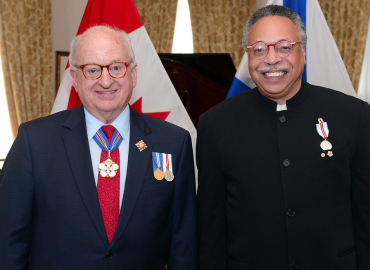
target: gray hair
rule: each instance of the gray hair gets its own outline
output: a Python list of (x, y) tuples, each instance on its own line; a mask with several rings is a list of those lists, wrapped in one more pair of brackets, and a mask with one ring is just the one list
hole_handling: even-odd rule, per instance
[(114, 28), (107, 25), (97, 25), (88, 29), (82, 34), (79, 35), (73, 38), (71, 42), (71, 47), (69, 57), (70, 66), (74, 68), (76, 71), (76, 64), (77, 66), (76, 59), (76, 50), (78, 46), (79, 42), (81, 38), (85, 32), (91, 29), (93, 29), (97, 27), (103, 27), (112, 30), (120, 36), (123, 42), (123, 44), (126, 47), (129, 60), (130, 63), (134, 63), (135, 59), (135, 56), (132, 48), (131, 41), (129, 35), (125, 32), (117, 28)]
[(306, 46), (307, 40), (307, 36), (304, 25), (299, 15), (288, 8), (283, 6), (277, 5), (269, 5), (256, 11), (248, 20), (243, 34), (243, 38), (242, 42), (245, 50), (247, 50), (248, 35), (250, 30), (255, 23), (260, 19), (264, 17), (271, 16), (280, 16), (289, 18), (295, 25), (298, 31), (302, 44), (302, 52)]

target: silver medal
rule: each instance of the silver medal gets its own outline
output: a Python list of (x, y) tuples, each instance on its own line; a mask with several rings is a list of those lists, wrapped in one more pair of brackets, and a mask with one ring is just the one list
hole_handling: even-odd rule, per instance
[(173, 181), (174, 177), (173, 173), (171, 171), (167, 170), (164, 174), (164, 178), (168, 181)]
[(329, 150), (332, 149), (332, 146), (330, 142), (326, 140), (325, 140), (321, 142), (320, 146), (325, 152), (325, 150)]

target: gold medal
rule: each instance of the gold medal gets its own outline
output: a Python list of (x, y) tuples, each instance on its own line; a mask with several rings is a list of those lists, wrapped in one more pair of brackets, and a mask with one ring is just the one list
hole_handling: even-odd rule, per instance
[(164, 178), (168, 181), (170, 182), (173, 181), (174, 177), (173, 173), (171, 171), (167, 170), (164, 174)]
[(157, 168), (154, 172), (154, 177), (158, 180), (163, 180), (164, 176), (163, 172)]
[(105, 162), (99, 164), (98, 166), (100, 173), (100, 174), (103, 178), (108, 177), (112, 178), (116, 176), (117, 171), (119, 168), (119, 166), (114, 162), (110, 159), (110, 155), (109, 155), (107, 160), (103, 161)]
[(164, 176), (163, 171), (163, 167), (162, 163), (161, 158), (160, 158), (162, 154), (161, 153), (153, 152), (153, 172), (155, 179), (159, 180), (163, 180)]

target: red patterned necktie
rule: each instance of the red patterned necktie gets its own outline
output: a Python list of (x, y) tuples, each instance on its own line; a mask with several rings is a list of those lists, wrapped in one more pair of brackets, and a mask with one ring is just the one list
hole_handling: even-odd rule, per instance
[[(99, 172), (98, 177), (97, 192), (105, 228), (109, 243), (111, 243), (117, 226), (119, 215), (119, 201), (120, 179), (120, 170), (119, 168), (115, 176), (116, 177), (102, 177)], [(103, 130), (110, 144), (115, 129), (112, 125), (107, 125), (102, 127), (102, 131)], [(110, 153), (111, 160), (120, 166), (120, 160), (119, 147), (116, 150)], [(108, 153), (102, 150), (101, 153), (100, 163), (101, 163), (108, 159)]]

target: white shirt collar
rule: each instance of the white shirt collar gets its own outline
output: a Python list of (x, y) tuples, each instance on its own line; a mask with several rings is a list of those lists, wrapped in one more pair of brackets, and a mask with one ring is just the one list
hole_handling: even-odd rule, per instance
[(286, 104), (282, 105), (277, 104), (276, 111), (280, 111), (287, 110), (287, 108)]

